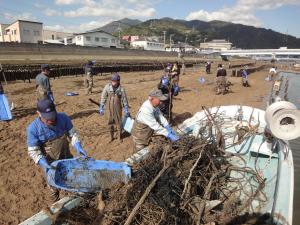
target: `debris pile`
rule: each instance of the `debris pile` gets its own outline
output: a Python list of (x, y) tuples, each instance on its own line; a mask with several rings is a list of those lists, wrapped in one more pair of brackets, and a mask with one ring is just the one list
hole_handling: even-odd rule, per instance
[[(68, 224), (82, 224), (83, 219), (87, 222), (82, 210), (88, 210), (85, 214), (89, 216), (90, 224), (113, 225), (169, 225), (229, 224), (273, 224), (269, 214), (259, 214), (257, 209), (255, 210), (252, 203), (254, 201), (262, 208), (267, 199), (263, 191), (265, 182), (255, 170), (247, 167), (244, 159), (236, 154), (224, 152), (224, 138), (219, 128), (217, 134), (206, 137), (195, 138), (191, 136), (185, 135), (177, 142), (171, 143), (162, 137), (156, 137), (148, 157), (133, 167), (133, 175), (131, 180), (127, 185), (119, 184), (107, 191), (102, 193), (104, 201), (98, 201), (98, 205), (94, 202), (90, 206), (73, 211), (68, 217)], [(232, 163), (233, 158), (240, 161), (240, 167)], [(232, 173), (239, 174), (232, 178)], [(78, 218), (79, 214), (83, 218)]]

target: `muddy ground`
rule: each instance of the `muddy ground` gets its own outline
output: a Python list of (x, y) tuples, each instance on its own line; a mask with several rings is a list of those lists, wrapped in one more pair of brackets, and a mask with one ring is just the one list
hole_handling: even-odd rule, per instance
[[(10, 101), (14, 102), (15, 107), (13, 120), (9, 122), (0, 122), (0, 218), (1, 224), (17, 224), (36, 213), (48, 205), (47, 186), (44, 180), (42, 170), (27, 156), (26, 135), (26, 128), (36, 117), (35, 84), (19, 82), (3, 86)], [(117, 140), (108, 144), (110, 138), (107, 132), (106, 118), (99, 115), (98, 107), (88, 101), (89, 97), (99, 102), (101, 92), (105, 84), (109, 82), (110, 75), (105, 76), (95, 76), (94, 81), (94, 93), (89, 96), (84, 95), (83, 77), (66, 77), (61, 79), (51, 80), (58, 111), (63, 111), (71, 117), (75, 128), (79, 131), (83, 144), (89, 155), (97, 159), (121, 161), (130, 156), (133, 152), (132, 138), (127, 137), (122, 144)], [(174, 116), (177, 123), (189, 115), (201, 110), (201, 105), (211, 106), (237, 104), (247, 105), (264, 109), (265, 105), (265, 99), (271, 86), (265, 79), (268, 71), (262, 71), (254, 73), (249, 76), (251, 87), (245, 89), (241, 84), (241, 78), (233, 77), (228, 78), (233, 84), (231, 93), (224, 95), (215, 95), (214, 84), (216, 65), (214, 64), (212, 69), (213, 73), (209, 75), (204, 74), (204, 68), (195, 67), (186, 70), (186, 74), (181, 76), (180, 81), (181, 91), (174, 101)], [(135, 116), (140, 106), (147, 98), (148, 92), (156, 86), (162, 74), (162, 70), (153, 72), (121, 73), (122, 84), (126, 89), (129, 102), (131, 115)], [(78, 92), (79, 96), (69, 97), (65, 96), (64, 92)], [(203, 85), (198, 82), (199, 76), (204, 76), (207, 82)]]

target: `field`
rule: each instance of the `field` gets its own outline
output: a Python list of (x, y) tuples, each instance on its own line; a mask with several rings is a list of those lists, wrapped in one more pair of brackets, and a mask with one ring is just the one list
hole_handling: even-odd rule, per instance
[[(15, 107), (13, 120), (9, 122), (0, 122), (0, 220), (2, 224), (17, 224), (48, 206), (47, 186), (44, 180), (42, 170), (34, 164), (27, 154), (26, 137), (26, 128), (36, 117), (35, 83), (16, 82), (3, 86), (10, 101), (14, 103)], [(122, 161), (128, 157), (134, 152), (131, 137), (124, 138), (123, 144), (116, 140), (109, 144), (110, 137), (107, 131), (106, 117), (100, 117), (97, 106), (89, 102), (87, 98), (91, 98), (98, 102), (104, 85), (110, 81), (110, 74), (94, 77), (94, 93), (88, 96), (84, 95), (83, 77), (67, 77), (59, 79), (51, 80), (58, 111), (64, 112), (71, 117), (74, 125), (80, 134), (84, 147), (90, 156), (98, 159)], [(268, 71), (253, 72), (249, 77), (251, 87), (245, 89), (241, 84), (241, 78), (233, 77), (228, 78), (232, 83), (232, 93), (224, 95), (215, 95), (214, 85), (216, 65), (214, 62), (212, 70), (213, 74), (205, 75), (203, 66), (186, 69), (186, 74), (181, 76), (180, 80), (181, 92), (174, 100), (174, 121), (178, 123), (201, 109), (202, 104), (209, 107), (221, 105), (240, 104), (264, 109), (266, 103), (266, 97), (272, 84), (264, 81)], [(131, 115), (135, 116), (140, 106), (147, 98), (148, 94), (158, 83), (163, 71), (156, 71), (152, 72), (121, 73), (121, 83), (126, 89), (129, 102)], [(79, 96), (68, 97), (63, 94), (70, 91), (79, 92)], [(201, 76), (205, 77), (206, 83), (201, 85), (197, 79)]]

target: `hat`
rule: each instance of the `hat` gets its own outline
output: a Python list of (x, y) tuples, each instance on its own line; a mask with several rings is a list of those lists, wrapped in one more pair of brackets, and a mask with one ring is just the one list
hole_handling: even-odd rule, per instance
[(49, 99), (48, 98), (44, 98), (44, 99), (39, 100), (37, 104), (37, 109), (40, 113), (43, 118), (49, 120), (56, 120), (56, 116), (57, 114), (54, 103)]
[(41, 67), (42, 70), (50, 70), (50, 66), (47, 64), (42, 64)]
[(162, 101), (164, 101), (168, 99), (168, 96), (163, 94), (161, 90), (159, 89), (155, 89), (153, 90), (149, 93), (149, 97), (152, 97), (157, 98)]
[(111, 80), (114, 81), (120, 81), (120, 75), (117, 73), (113, 73), (112, 76)]

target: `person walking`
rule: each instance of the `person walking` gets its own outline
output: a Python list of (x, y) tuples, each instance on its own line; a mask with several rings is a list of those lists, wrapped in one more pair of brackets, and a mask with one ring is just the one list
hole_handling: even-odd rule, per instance
[(111, 141), (112, 141), (116, 138), (114, 136), (115, 130), (119, 130), (119, 134), (118, 136), (120, 141), (122, 141), (122, 108), (124, 108), (124, 112), (125, 116), (126, 117), (130, 116), (127, 96), (126, 95), (125, 89), (121, 86), (120, 81), (120, 76), (118, 73), (114, 73), (111, 78), (111, 82), (105, 86), (102, 92), (100, 103), (100, 105), (99, 112), (101, 116), (104, 115), (106, 102), (108, 102), (109, 113), (108, 120), (108, 125), (111, 137)]
[(51, 86), (49, 78), (50, 72), (50, 66), (47, 64), (42, 64), (41, 67), (41, 73), (37, 75), (35, 79), (36, 83), (37, 100), (42, 100), (40, 99), (48, 98), (52, 101), (54, 102), (54, 98), (53, 93), (51, 89)]
[(221, 94), (222, 92), (223, 96), (226, 92), (227, 90), (227, 78), (226, 80), (227, 73), (225, 68), (223, 68), (222, 64), (219, 64), (217, 70), (216, 78), (217, 90), (217, 94)]
[(93, 67), (95, 63), (95, 61), (93, 61), (89, 60), (85, 66), (84, 71), (85, 69), (85, 77), (84, 82), (86, 90), (86, 95), (92, 94), (93, 82), (93, 75), (95, 75)]

